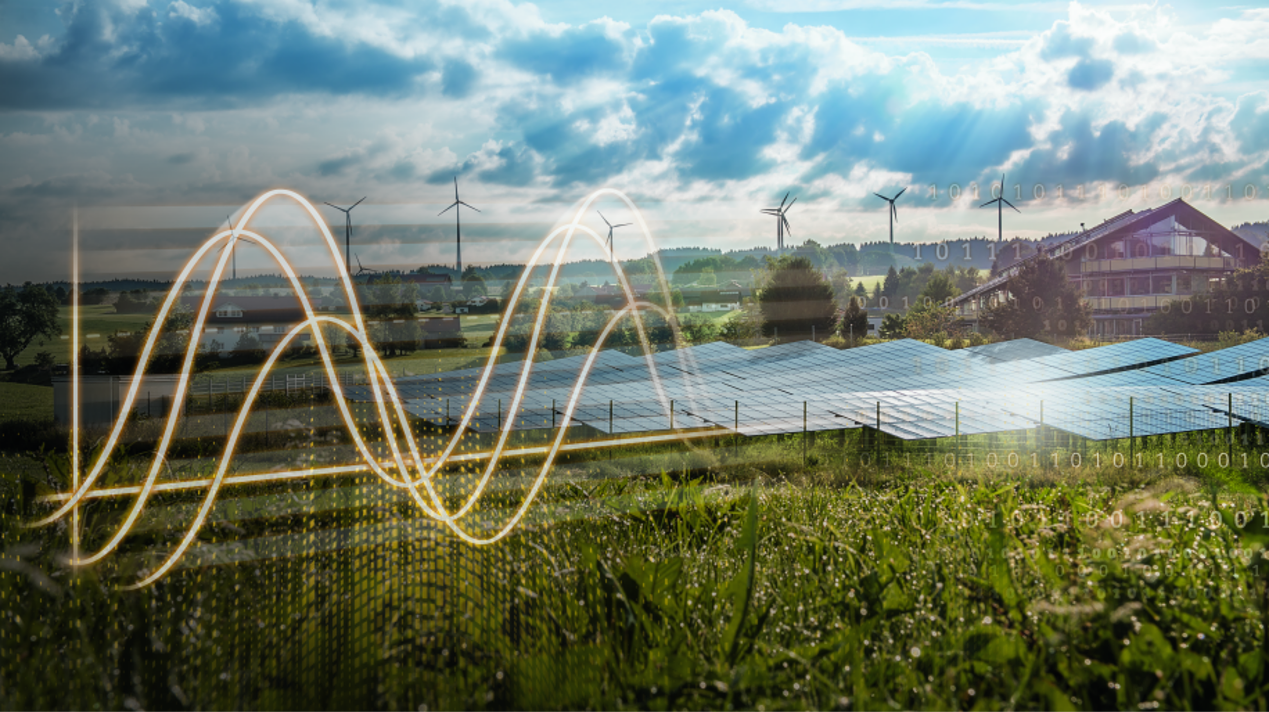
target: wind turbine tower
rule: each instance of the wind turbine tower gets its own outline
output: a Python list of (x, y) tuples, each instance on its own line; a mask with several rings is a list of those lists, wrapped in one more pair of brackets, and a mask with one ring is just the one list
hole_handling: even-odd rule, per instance
[(633, 223), (628, 223), (613, 225), (600, 213), (599, 214), (601, 218), (609, 228), (607, 241), (611, 259), (615, 263), (616, 261), (613, 243), (613, 231), (617, 228), (631, 225)]
[(906, 187), (899, 191), (893, 198), (888, 198), (875, 192), (874, 195), (888, 202), (890, 208), (889, 213), (890, 243), (893, 254), (894, 236), (893, 226), (897, 218), (897, 211), (895, 203), (900, 196), (906, 191)]
[(1011, 203), (1004, 198), (1005, 182), (1005, 174), (1002, 173), (1001, 188), (1000, 196), (993, 200), (983, 203), (980, 207), (986, 207), (994, 203), (998, 206), (998, 240), (1003, 242), (1003, 205), (1008, 205), (1017, 212), (1021, 212)]
[(791, 234), (791, 227), (786, 216), (787, 212), (797, 200), (796, 196), (786, 207), (785, 203), (788, 199), (789, 193), (786, 194), (780, 206), (776, 208), (771, 208), (760, 210), (764, 214), (771, 215), (777, 217), (777, 250), (781, 253), (784, 249), (784, 237), (786, 230)]
[(351, 206), (345, 209), (324, 201), (328, 205), (344, 213), (346, 218), (346, 245), (345, 265), (351, 275), (352, 274), (351, 265), (350, 240), (351, 230), (351, 211), (367, 198), (363, 197)]
[(454, 179), (455, 193), (455, 201), (438, 215), (442, 215), (451, 209), (455, 209), (456, 217), (456, 238), (457, 260), (457, 269), (460, 282), (462, 278), (461, 243), (461, 220), (459, 216), (462, 207), (466, 207), (478, 212), (482, 212), (477, 209), (462, 201), (459, 197), (458, 185), (456, 175)]

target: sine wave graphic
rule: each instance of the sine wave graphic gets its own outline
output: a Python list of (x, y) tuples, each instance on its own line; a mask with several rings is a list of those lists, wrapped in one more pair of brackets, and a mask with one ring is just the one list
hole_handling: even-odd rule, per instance
[[(637, 298), (621, 266), (599, 234), (580, 222), (599, 198), (616, 197), (631, 210), (655, 267), (655, 276), (665, 304), (671, 304), (669, 287), (651, 234), (640, 210), (624, 192), (607, 188), (589, 193), (568, 223), (556, 228), (539, 242), (506, 304), (485, 365), (458, 424), (436, 456), (424, 456), (412, 432), (403, 403), (366, 330), (356, 291), (335, 239), (312, 203), (296, 191), (275, 188), (260, 195), (247, 206), (237, 225), (212, 236), (188, 259), (156, 314), (116, 420), (97, 457), (81, 479), (78, 460), (79, 424), (77, 397), (72, 398), (74, 441), (72, 492), (45, 498), (58, 504), (55, 511), (29, 525), (37, 528), (71, 517), (72, 536), (71, 566), (89, 566), (116, 551), (138, 520), (155, 491), (206, 487), (201, 505), (178, 542), (163, 559), (127, 588), (140, 588), (153, 584), (171, 571), (196, 540), (225, 484), (255, 483), (370, 469), (385, 485), (404, 491), (423, 514), (447, 526), (456, 536), (472, 545), (492, 544), (506, 537), (519, 525), (543, 487), (561, 449), (585, 449), (586, 443), (565, 444), (565, 435), (594, 362), (609, 335), (626, 316), (632, 319), (650, 374), (650, 387), (667, 413), (672, 409), (660, 378), (641, 313), (658, 312), (671, 327), (676, 344), (684, 343), (673, 311)], [(183, 288), (204, 258), (220, 248), (194, 319), (172, 402), (184, 403), (198, 349), (199, 338), (236, 242), (245, 238), (270, 254), (291, 285), (306, 317), (279, 340), (258, 372), (234, 420), (212, 477), (193, 481), (159, 482), (183, 408), (169, 414), (143, 482), (138, 486), (105, 488), (99, 484), (139, 395), (140, 384), (165, 323)], [(506, 449), (515, 424), (499, 429), (493, 448), (479, 457), (487, 462), (476, 484), (459, 508), (447, 509), (433, 479), (448, 464), (473, 459), (456, 453), (459, 443), (478, 410), (514, 314), (536, 268), (545, 266), (541, 259), (554, 247), (550, 270), (535, 317), (509, 411), (518, 412), (529, 382), (557, 278), (577, 235), (590, 238), (608, 259), (625, 296), (625, 304), (608, 319), (580, 370), (562, 414), (565, 426), (557, 429), (549, 445), (530, 449), (545, 456), (523, 499), (505, 523), (489, 535), (474, 535), (459, 525), (481, 499), (505, 455), (526, 453)], [(227, 474), (252, 407), (270, 372), (291, 342), (306, 331), (311, 333), (342, 420), (362, 461), (360, 465), (250, 474)], [(296, 272), (279, 247), (265, 235), (250, 228), (253, 218), (264, 205), (283, 198), (295, 202), (307, 215), (322, 238), (339, 275), (352, 320), (316, 313)], [(341, 329), (360, 345), (367, 380), (390, 455), (385, 463), (371, 451), (348, 408), (322, 325)], [(89, 499), (135, 495), (134, 501), (105, 544), (86, 556), (79, 551), (79, 508)], [(668, 433), (641, 440), (661, 442), (675, 440), (691, 445), (693, 439), (718, 430), (674, 429)], [(695, 371), (691, 351), (680, 349), (677, 355), (688, 371)], [(685, 381), (689, 403), (696, 401), (695, 386), (690, 378)], [(72, 376), (78, 393), (78, 353), (73, 353)]]

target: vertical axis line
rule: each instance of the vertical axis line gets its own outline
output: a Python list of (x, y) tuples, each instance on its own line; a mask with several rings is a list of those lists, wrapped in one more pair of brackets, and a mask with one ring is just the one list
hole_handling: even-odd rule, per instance
[[(79, 388), (80, 384), (79, 371), (79, 301), (78, 288), (79, 266), (79, 250), (78, 210), (77, 204), (73, 209), (71, 293), (72, 297), (71, 323), (72, 333), (71, 384), (70, 404), (72, 436), (72, 491), (78, 491), (80, 483), (79, 442), (80, 435)], [(78, 504), (72, 509), (71, 526), (71, 560), (78, 563), (79, 557), (79, 508)]]

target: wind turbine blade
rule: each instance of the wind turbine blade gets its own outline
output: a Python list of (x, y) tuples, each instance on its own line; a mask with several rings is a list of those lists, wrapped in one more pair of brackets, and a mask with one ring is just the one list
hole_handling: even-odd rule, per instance
[(363, 197), (363, 198), (359, 200), (351, 206), (348, 210), (350, 211), (366, 199), (366, 197)]
[(896, 195), (892, 200), (897, 200), (905, 191), (906, 193), (906, 187), (905, 187), (897, 194)]
[(464, 202), (460, 201), (458, 201), (458, 203), (469, 208), (478, 212), (482, 212), (480, 210), (475, 208)]
[(875, 196), (887, 201), (890, 201), (891, 199), (879, 194), (874, 192)]
[(790, 192), (786, 192), (786, 197), (785, 195), (780, 207), (783, 208), (784, 206), (785, 201), (787, 201), (788, 197), (791, 192), (790, 190)]
[(452, 209), (459, 205), (459, 203), (455, 202), (456, 203), (452, 204), (448, 207), (439, 213), (438, 212), (438, 216), (443, 214), (451, 209)]
[(459, 198), (457, 179), (456, 175), (455, 177), (454, 175), (455, 195), (456, 202), (458, 202)]
[(615, 228), (632, 225), (632, 223), (625, 223), (623, 224), (618, 224), (610, 227)]
[(891, 201), (890, 205), (892, 216), (895, 221), (897, 221), (897, 210), (894, 203)]
[(997, 198), (986, 202), (979, 206), (981, 207), (985, 207), (994, 203), (998, 202), (1001, 198)]
[(597, 211), (597, 212), (606, 225), (608, 225), (610, 229), (614, 226), (608, 221), (607, 221), (606, 217), (602, 215), (602, 212)]
[(1015, 210), (1015, 211), (1020, 213), (1021, 211), (1019, 210), (1008, 201), (1002, 198), (1000, 200), (1006, 205), (1007, 205)]
[(799, 198), (795, 197), (782, 212), (787, 212), (792, 206), (796, 201)]
[(338, 210), (342, 212), (347, 212), (347, 210), (346, 210), (328, 202), (323, 201), (327, 204), (327, 205)]
[(791, 235), (791, 226), (788, 220), (783, 216), (780, 217), (783, 222), (784, 228), (786, 232)]

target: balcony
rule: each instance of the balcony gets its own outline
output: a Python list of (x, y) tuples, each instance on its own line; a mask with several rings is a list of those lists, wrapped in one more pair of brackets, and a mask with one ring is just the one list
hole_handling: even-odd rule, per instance
[(1237, 260), (1229, 257), (1210, 257), (1175, 255), (1149, 258), (1095, 260), (1083, 261), (1080, 266), (1081, 273), (1085, 275), (1103, 273), (1184, 269), (1189, 270), (1237, 270)]

